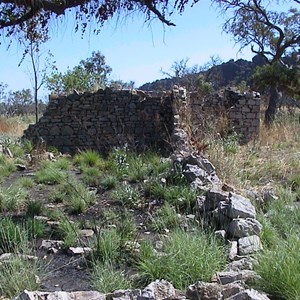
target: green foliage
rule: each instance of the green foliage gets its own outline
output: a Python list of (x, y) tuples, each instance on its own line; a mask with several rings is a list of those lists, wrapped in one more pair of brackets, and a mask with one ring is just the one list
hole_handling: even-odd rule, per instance
[(262, 242), (266, 241), (267, 244), (271, 245), (273, 240), (276, 240), (277, 236), (283, 239), (285, 239), (291, 234), (300, 230), (300, 210), (296, 208), (294, 201), (295, 201), (295, 195), (290, 191), (286, 189), (279, 189), (278, 194), (279, 200), (273, 200), (265, 207), (266, 213), (262, 218), (262, 223), (265, 223), (266, 227), (263, 227), (262, 238)]
[(115, 188), (117, 185), (118, 181), (117, 177), (116, 177), (112, 175), (106, 175), (101, 181), (101, 185), (107, 190), (109, 190)]
[(4, 217), (0, 217), (0, 255), (4, 253), (23, 253), (28, 251), (28, 236), (26, 230), (21, 226), (14, 223), (11, 218)]
[(73, 178), (64, 184), (66, 195), (65, 199), (65, 203), (69, 205), (71, 213), (77, 214), (81, 213), (88, 207), (95, 203), (96, 199), (94, 191), (90, 191), (83, 183), (74, 178)]
[(91, 150), (87, 150), (75, 156), (75, 161), (80, 167), (85, 166), (92, 167), (101, 165), (102, 161), (102, 159), (100, 155), (97, 151)]
[(28, 200), (26, 204), (26, 216), (31, 217), (32, 217), (36, 216), (41, 215), (42, 211), (43, 213), (44, 207), (43, 203), (39, 200)]
[(82, 178), (85, 183), (89, 185), (93, 185), (95, 186), (98, 184), (101, 173), (98, 167), (83, 167), (82, 169), (81, 167), (82, 174), (83, 172), (83, 176)]
[(57, 161), (52, 162), (52, 164), (54, 169), (63, 170), (69, 170), (71, 163), (70, 159), (65, 157), (61, 157), (56, 160)]
[(92, 265), (91, 278), (91, 284), (94, 289), (103, 293), (109, 293), (121, 289), (130, 289), (132, 286), (131, 280), (127, 279), (123, 271), (116, 269), (112, 264), (108, 262), (104, 264), (98, 261), (94, 261)]
[(26, 289), (29, 290), (38, 290), (39, 286), (37, 279), (41, 272), (41, 266), (39, 262), (26, 259), (19, 256), (14, 256), (8, 263), (4, 263), (0, 265), (0, 294), (11, 299), (17, 296)]
[(15, 211), (21, 209), (26, 200), (28, 195), (26, 190), (16, 184), (15, 184), (6, 188), (4, 187), (0, 187), (0, 211)]
[(76, 246), (77, 243), (79, 238), (79, 227), (78, 223), (71, 221), (68, 217), (64, 215), (60, 215), (59, 218), (59, 225), (57, 231), (58, 236), (63, 239), (64, 243), (64, 247), (67, 248), (71, 247)]
[(22, 188), (29, 189), (33, 187), (34, 182), (32, 178), (28, 177), (23, 177), (19, 178), (16, 182), (16, 185), (18, 185), (22, 187)]
[(262, 254), (258, 256), (258, 260), (255, 266), (255, 270), (261, 277), (259, 284), (261, 288), (273, 295), (288, 300), (300, 299), (300, 283), (298, 279), (300, 276), (300, 241), (298, 233), (295, 232), (288, 237), (287, 240), (277, 239), (270, 249), (265, 250)]
[(141, 206), (143, 198), (141, 193), (138, 187), (134, 187), (126, 183), (122, 183), (118, 188), (111, 193), (111, 197), (116, 201), (120, 201), (123, 205), (132, 208), (137, 208)]
[(162, 207), (158, 209), (150, 219), (149, 221), (149, 225), (150, 229), (151, 229), (158, 232), (164, 232), (165, 229), (174, 229), (179, 227), (180, 225), (180, 218), (176, 212), (176, 211), (167, 201)]
[(106, 66), (105, 57), (98, 51), (93, 51), (91, 57), (80, 61), (79, 64), (72, 69), (68, 69), (64, 74), (55, 70), (52, 75), (47, 78), (47, 86), (50, 91), (59, 94), (66, 93), (64, 94), (69, 94), (76, 90), (82, 92), (87, 92), (85, 91), (93, 92), (97, 90), (106, 86), (108, 82), (108, 77), (112, 70), (107, 64)]
[(187, 185), (171, 185), (169, 186), (157, 181), (152, 181), (145, 187), (145, 191), (147, 195), (152, 198), (157, 198), (163, 200), (176, 208), (177, 211), (181, 211), (186, 212), (191, 211), (194, 205), (199, 192)]
[(42, 183), (51, 185), (60, 183), (61, 182), (66, 179), (67, 176), (65, 172), (61, 170), (61, 166), (59, 162), (57, 165), (53, 163), (48, 161), (44, 161), (41, 166), (39, 170), (35, 173), (35, 181), (38, 183)]
[(11, 159), (6, 158), (4, 155), (0, 154), (0, 181), (3, 178), (7, 177), (16, 170), (16, 167), (14, 163)]
[(46, 227), (45, 223), (39, 220), (37, 220), (33, 218), (28, 218), (26, 221), (25, 225), (26, 231), (27, 229), (29, 239), (34, 240), (37, 238), (41, 238), (45, 236)]
[(208, 235), (200, 232), (195, 233), (186, 232), (179, 230), (170, 234), (164, 241), (163, 253), (159, 255), (149, 244), (143, 245), (137, 265), (137, 268), (141, 275), (141, 279), (147, 283), (157, 279), (164, 279), (172, 282), (175, 287), (179, 289), (184, 289), (190, 284), (198, 280), (210, 281), (213, 274), (224, 266), (226, 261), (224, 250), (218, 243), (212, 235)]
[(56, 203), (62, 203), (66, 197), (67, 193), (66, 189), (65, 188), (65, 184), (60, 184), (57, 188), (52, 190), (50, 193), (49, 197), (49, 201)]
[(107, 263), (114, 263), (120, 255), (121, 238), (116, 229), (115, 228), (112, 228), (108, 229), (104, 229), (100, 231), (96, 234), (96, 238), (95, 245), (93, 248), (94, 249), (92, 253), (92, 260), (97, 260), (104, 264)]
[(275, 62), (272, 64), (270, 64), (259, 67), (257, 67), (253, 76), (252, 77), (254, 84), (257, 88), (264, 88), (268, 87), (272, 85), (276, 85), (279, 89), (292, 97), (296, 95), (300, 96), (300, 87), (299, 89), (300, 81), (300, 71), (298, 67), (290, 68), (279, 62)]
[(120, 237), (121, 241), (124, 241), (132, 239), (136, 233), (137, 230), (133, 214), (127, 210), (125, 208), (125, 210), (121, 212), (118, 216), (117, 229), (116, 227), (117, 232)]

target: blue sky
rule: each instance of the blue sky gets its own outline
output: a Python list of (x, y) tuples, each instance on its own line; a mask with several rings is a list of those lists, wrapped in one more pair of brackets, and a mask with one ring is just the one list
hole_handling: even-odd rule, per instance
[[(189, 65), (206, 63), (212, 55), (219, 55), (223, 61), (240, 58), (251, 59), (252, 55), (248, 49), (238, 54), (239, 46), (235, 47), (231, 37), (222, 32), (223, 17), (210, 5), (210, 1), (203, 0), (192, 8), (187, 8), (182, 16), (174, 15), (171, 20), (176, 23), (176, 27), (164, 27), (158, 20), (150, 23), (144, 23), (144, 19), (138, 15), (122, 18), (117, 22), (116, 18), (105, 24), (100, 34), (96, 35), (87, 32), (82, 38), (80, 33), (74, 33), (74, 22), (70, 16), (61, 21), (56, 21), (51, 33), (51, 40), (45, 45), (45, 49), (51, 51), (54, 55), (58, 69), (63, 72), (69, 67), (71, 68), (78, 64), (80, 60), (91, 56), (92, 51), (99, 50), (105, 55), (107, 64), (113, 68), (112, 79), (120, 79), (126, 81), (132, 80), (136, 82), (136, 86), (164, 77), (160, 72), (161, 68), (167, 71), (174, 61), (189, 58)], [(0, 82), (8, 83), (9, 89), (14, 90), (25, 88), (31, 88), (30, 78), (28, 70), (30, 66), (26, 61), (19, 68), (18, 65), (24, 49), (14, 43), (7, 51), (5, 42), (0, 45), (1, 64), (0, 75)], [(41, 94), (46, 95), (47, 91), (43, 90)]]

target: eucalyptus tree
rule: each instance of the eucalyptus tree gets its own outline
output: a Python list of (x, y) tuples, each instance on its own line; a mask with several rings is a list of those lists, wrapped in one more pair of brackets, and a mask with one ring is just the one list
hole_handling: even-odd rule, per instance
[[(265, 76), (274, 76), (265, 80), (265, 84), (269, 84), (269, 102), (265, 117), (266, 124), (270, 125), (275, 118), (276, 110), (276, 103), (279, 97), (279, 89), (282, 82), (276, 71), (279, 69), (278, 65), (281, 65), (280, 70), (281, 75), (286, 77), (291, 75), (283, 59), (286, 56), (296, 51), (300, 44), (300, 12), (299, 10), (300, 0), (280, 0), (276, 1), (262, 0), (214, 0), (219, 6), (226, 20), (223, 26), (224, 31), (232, 35), (235, 42), (240, 45), (241, 50), (249, 46), (251, 47), (252, 52), (263, 57), (266, 65), (270, 65), (265, 71)], [(258, 75), (264, 75), (263, 70), (260, 70)], [(290, 74), (284, 75), (285, 71)]]
[(74, 19), (75, 29), (85, 31), (89, 24), (94, 24), (94, 31), (98, 32), (102, 25), (108, 20), (117, 15), (123, 15), (127, 16), (134, 13), (143, 14), (147, 22), (155, 18), (159, 19), (163, 23), (169, 26), (176, 25), (169, 19), (175, 11), (182, 13), (187, 5), (194, 5), (199, 0), (179, 0), (172, 2), (168, 0), (2, 0), (0, 3), (0, 31), (2, 35), (9, 37), (23, 32), (24, 27), (26, 27), (26, 22), (32, 21), (39, 25), (35, 28), (44, 32), (48, 32), (50, 26), (55, 26), (62, 23), (56, 22), (50, 22), (60, 17), (64, 18), (71, 10), (70, 17)]
[(64, 73), (60, 72), (55, 68), (52, 73), (52, 74), (48, 76), (46, 80), (47, 87), (51, 92), (59, 94), (70, 94), (75, 90), (79, 92), (92, 92), (105, 87), (109, 84), (109, 75), (112, 71), (111, 67), (106, 64), (105, 57), (100, 51), (93, 51), (91, 57), (81, 60), (78, 65), (71, 69), (69, 69)]

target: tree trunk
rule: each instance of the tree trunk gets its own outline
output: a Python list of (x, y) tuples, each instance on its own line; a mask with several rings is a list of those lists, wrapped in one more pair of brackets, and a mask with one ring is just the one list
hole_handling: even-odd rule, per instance
[(268, 107), (265, 113), (265, 125), (270, 126), (271, 126), (274, 120), (275, 120), (275, 116), (277, 111), (277, 105), (280, 95), (278, 91), (278, 89), (276, 85), (272, 86), (271, 85), (270, 91)]

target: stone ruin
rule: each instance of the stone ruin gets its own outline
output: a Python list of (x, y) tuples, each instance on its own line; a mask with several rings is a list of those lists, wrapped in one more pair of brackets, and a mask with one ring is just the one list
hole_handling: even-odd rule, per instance
[(79, 94), (75, 93), (68, 96), (61, 96), (56, 99), (51, 99), (45, 113), (36, 125), (30, 125), (28, 129), (24, 132), (24, 137), (35, 142), (42, 140), (48, 145), (53, 145), (62, 152), (74, 153), (79, 149), (92, 149), (104, 153), (115, 147), (122, 147), (126, 144), (131, 149), (139, 151), (147, 149), (166, 150), (170, 148), (170, 138), (174, 129), (174, 117), (172, 105), (172, 95), (152, 96), (151, 97), (141, 91), (129, 90), (114, 91), (108, 88), (94, 93), (89, 93)]
[(30, 126), (24, 133), (24, 138), (37, 142), (43, 141), (48, 145), (55, 146), (59, 151), (73, 153), (79, 150), (92, 149), (105, 153), (114, 147), (122, 147), (126, 144), (129, 149), (140, 151), (150, 149), (159, 151), (163, 153), (170, 153), (173, 149), (173, 135), (179, 124), (179, 119), (185, 119), (186, 124), (190, 125), (194, 131), (204, 131), (203, 120), (211, 116), (216, 119), (226, 116), (228, 132), (235, 132), (240, 135), (242, 140), (246, 142), (258, 136), (260, 121), (260, 99), (257, 93), (241, 94), (227, 89), (222, 97), (215, 95), (208, 99), (199, 97), (194, 93), (184, 93), (180, 90), (156, 94), (152, 92), (147, 93), (136, 90), (112, 90), (108, 88), (94, 93), (72, 94), (68, 96), (60, 96), (56, 98), (51, 98), (46, 111), (37, 124)]
[(186, 115), (194, 133), (198, 130), (203, 130), (207, 125), (207, 118), (212, 119), (212, 123), (214, 124), (223, 119), (225, 129), (227, 133), (231, 133), (235, 132), (240, 137), (240, 141), (244, 143), (256, 138), (259, 134), (260, 122), (260, 105), (261, 103), (260, 94), (256, 92), (242, 93), (227, 88), (223, 93), (215, 94), (208, 97), (200, 97), (195, 93), (190, 93), (190, 97), (187, 99), (186, 106)]

